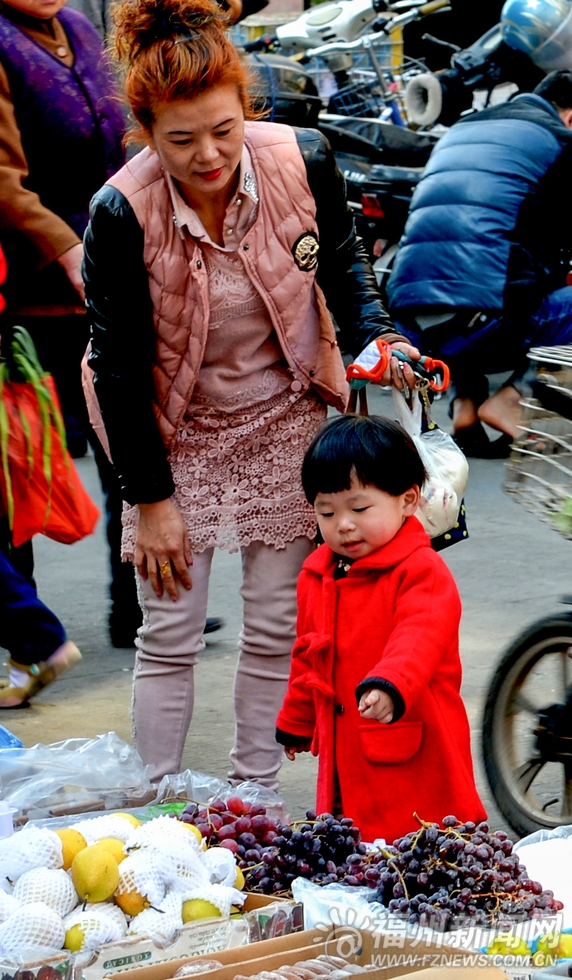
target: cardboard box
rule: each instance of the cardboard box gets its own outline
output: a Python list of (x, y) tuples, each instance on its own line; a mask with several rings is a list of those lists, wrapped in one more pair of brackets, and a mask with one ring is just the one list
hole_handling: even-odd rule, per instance
[[(419, 942), (400, 936), (398, 945), (392, 944), (389, 935), (361, 932), (350, 927), (334, 927), (328, 931), (318, 929), (305, 931), (291, 936), (213, 954), (205, 957), (223, 964), (220, 969), (193, 975), (193, 980), (232, 980), (238, 974), (253, 977), (263, 971), (275, 970), (280, 966), (291, 965), (327, 953), (342, 956), (350, 963), (374, 966), (367, 974), (367, 980), (392, 980), (397, 977), (419, 976), (419, 980), (487, 980), (506, 980), (506, 975), (492, 965), (490, 958), (483, 954), (458, 951), (439, 945)], [(127, 979), (122, 973), (112, 974), (108, 980), (169, 980), (187, 958), (133, 969)]]
[(36, 980), (39, 974), (41, 980), (74, 980), (74, 956), (66, 950), (62, 951), (51, 956), (33, 959), (25, 962), (20, 962), (18, 956), (12, 959), (0, 957), (0, 975), (3, 980), (18, 980), (24, 970), (28, 975), (28, 980)]
[[(100, 980), (119, 971), (131, 971), (140, 964), (147, 966), (175, 961), (183, 962), (192, 957), (203, 956), (243, 945), (249, 941), (247, 923), (239, 916), (232, 919), (210, 918), (184, 925), (172, 942), (159, 944), (149, 937), (135, 936), (107, 944), (96, 951), (77, 954), (76, 960), (76, 980)], [(301, 906), (268, 896), (250, 893), (241, 910), (246, 912), (264, 908), (277, 901), (286, 907), (290, 905), (296, 912), (302, 926)]]

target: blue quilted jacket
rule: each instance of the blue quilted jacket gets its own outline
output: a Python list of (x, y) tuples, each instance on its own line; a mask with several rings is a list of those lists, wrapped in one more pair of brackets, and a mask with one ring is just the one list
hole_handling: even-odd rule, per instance
[(390, 310), (399, 319), (400, 310), (441, 311), (451, 307), (490, 311), (533, 310), (545, 294), (564, 285), (572, 237), (570, 225), (572, 190), (572, 132), (566, 128), (555, 109), (540, 96), (528, 94), (461, 120), (438, 142), (412, 200), (410, 212), (388, 287)]

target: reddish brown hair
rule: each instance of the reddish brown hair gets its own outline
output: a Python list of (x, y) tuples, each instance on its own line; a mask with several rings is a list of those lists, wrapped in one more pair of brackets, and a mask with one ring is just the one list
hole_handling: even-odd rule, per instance
[(139, 127), (129, 135), (136, 139), (151, 131), (157, 106), (179, 100), (191, 100), (201, 92), (219, 85), (233, 84), (237, 88), (246, 118), (258, 117), (248, 90), (251, 78), (236, 49), (226, 34), (227, 21), (216, 3), (211, 0), (123, 0), (112, 5), (111, 12), (115, 28), (111, 42), (112, 52), (124, 75), (126, 97)]

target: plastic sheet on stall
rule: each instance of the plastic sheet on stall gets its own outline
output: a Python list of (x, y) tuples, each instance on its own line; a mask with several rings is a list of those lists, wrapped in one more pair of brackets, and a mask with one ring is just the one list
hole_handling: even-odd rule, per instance
[(10, 748), (0, 751), (0, 798), (16, 808), (15, 825), (22, 825), (28, 821), (67, 814), (126, 808), (144, 804), (156, 798), (156, 790), (150, 783), (148, 772), (136, 750), (113, 732), (89, 739), (69, 739), (48, 745), (38, 744), (28, 748)]
[(351, 887), (341, 884), (318, 885), (302, 877), (298, 877), (292, 882), (291, 889), (295, 901), (303, 904), (305, 929), (323, 929), (343, 925), (349, 925), (358, 930), (372, 931), (383, 918), (387, 911), (382, 905), (371, 901), (374, 893), (371, 889), (364, 887)]
[(273, 791), (252, 781), (245, 781), (232, 785), (227, 781), (193, 770), (186, 770), (179, 774), (165, 776), (159, 785), (157, 793), (157, 801), (176, 800), (187, 800), (202, 804), (218, 799), (225, 801), (236, 795), (247, 803), (264, 805), (267, 813), (272, 819), (285, 823), (289, 822), (290, 817), (285, 804), (281, 797)]
[(0, 724), (0, 751), (9, 748), (22, 748), (23, 744), (20, 739)]
[(411, 924), (379, 903), (372, 901), (375, 892), (368, 888), (334, 884), (320, 886), (302, 878), (295, 878), (291, 886), (294, 899), (304, 905), (305, 929), (318, 929), (325, 933), (335, 927), (374, 933), (374, 948), (382, 950), (392, 945), (386, 938), (398, 936), (444, 948), (451, 947), (460, 951), (476, 951), (485, 952), (498, 936), (507, 932), (526, 943), (532, 954), (536, 951), (539, 941), (548, 934), (560, 933), (562, 922), (560, 913), (541, 919), (532, 919), (514, 922), (508, 929), (506, 923), (477, 926), (467, 922), (465, 926), (451, 931), (441, 931), (417, 924)]
[(562, 914), (563, 928), (572, 929), (572, 825), (565, 825), (550, 829), (541, 829), (520, 840), (514, 847), (514, 851), (518, 856), (520, 861), (526, 868), (530, 878), (540, 881), (545, 889), (552, 890), (556, 898), (564, 903)]

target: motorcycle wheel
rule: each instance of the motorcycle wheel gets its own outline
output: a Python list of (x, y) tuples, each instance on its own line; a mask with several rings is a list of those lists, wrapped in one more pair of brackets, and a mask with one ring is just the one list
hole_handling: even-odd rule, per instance
[(539, 713), (554, 704), (564, 704), (572, 682), (572, 615), (563, 614), (539, 621), (522, 634), (511, 646), (500, 661), (491, 683), (485, 705), (482, 734), (484, 766), (491, 790), (500, 811), (513, 829), (523, 836), (542, 828), (550, 828), (572, 823), (572, 778), (568, 779), (563, 764), (545, 757), (537, 750), (535, 730), (539, 723)]

